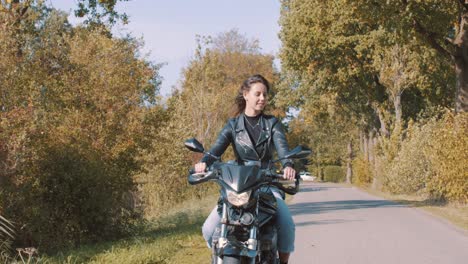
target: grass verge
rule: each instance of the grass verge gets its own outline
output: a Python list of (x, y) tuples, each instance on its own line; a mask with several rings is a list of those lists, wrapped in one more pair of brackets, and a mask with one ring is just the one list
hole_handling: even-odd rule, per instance
[(142, 232), (130, 238), (112, 242), (101, 243), (82, 247), (78, 249), (59, 253), (53, 256), (43, 256), (36, 262), (50, 264), (61, 263), (65, 263), (69, 264), (74, 263), (105, 263), (114, 264), (128, 263), (132, 264), (155, 263), (206, 263), (210, 258), (211, 253), (206, 244), (201, 234), (201, 226), (209, 213), (215, 204), (217, 196), (213, 195), (202, 200), (194, 200), (172, 209), (167, 212), (166, 216), (156, 219), (148, 223), (144, 228)]
[(375, 190), (369, 188), (357, 187), (362, 190), (371, 194), (377, 196), (390, 200), (412, 207), (420, 208), (431, 214), (446, 220), (456, 226), (468, 232), (468, 204), (446, 203), (442, 203), (429, 200), (419, 196), (411, 195), (395, 195)]
[[(96, 264), (100, 263), (119, 264), (143, 264), (152, 263), (157, 264), (162, 263), (167, 264), (171, 263), (186, 264), (207, 263), (211, 256), (211, 251), (207, 248), (206, 243), (201, 234), (201, 227), (206, 218), (215, 205), (218, 195), (212, 195), (201, 200), (194, 199), (167, 211), (164, 217), (160, 217), (148, 222), (139, 233), (131, 237), (120, 240), (89, 245), (64, 252), (60, 252), (52, 256), (42, 256), (33, 259), (30, 263), (35, 263), (54, 264), (58, 263), (75, 264), (81, 263)], [(287, 194), (286, 201), (289, 203), (294, 197)]]

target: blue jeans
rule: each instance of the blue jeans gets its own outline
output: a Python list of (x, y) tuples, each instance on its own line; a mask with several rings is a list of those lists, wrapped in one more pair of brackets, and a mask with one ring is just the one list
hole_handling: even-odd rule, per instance
[[(286, 204), (279, 193), (273, 190), (273, 193), (276, 198), (278, 207), (277, 212), (276, 222), (276, 226), (278, 234), (278, 251), (282, 253), (294, 252), (295, 229), (295, 225), (289, 210)], [(215, 207), (205, 221), (202, 229), (203, 237), (207, 242), (210, 247), (212, 242), (211, 239), (216, 227), (220, 221), (220, 217), (217, 211), (217, 205)]]

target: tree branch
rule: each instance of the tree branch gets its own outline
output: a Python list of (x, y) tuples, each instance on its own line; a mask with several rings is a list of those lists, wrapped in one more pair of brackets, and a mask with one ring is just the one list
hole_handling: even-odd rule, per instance
[[(428, 31), (415, 19), (413, 19), (413, 25), (415, 29), (419, 34), (426, 39), (426, 40), (431, 46), (433, 48), (441, 54), (446, 57), (450, 59), (453, 59), (453, 54), (441, 46), (435, 39), (434, 33)], [(448, 44), (452, 44), (449, 41)]]
[(373, 79), (376, 85), (380, 87), (385, 87), (380, 81), (380, 80), (378, 76), (374, 74), (373, 77)]
[(467, 12), (468, 10), (468, 3), (464, 0), (458, 0), (458, 1), (462, 7), (464, 7)]
[(455, 45), (454, 42), (454, 40), (450, 38), (446, 37), (445, 39), (444, 37), (444, 42), (448, 45)]
[[(424, 37), (429, 44), (433, 48), (438, 52), (445, 57), (449, 59), (453, 59), (453, 54), (449, 51), (442, 47), (435, 39), (435, 33), (431, 32), (430, 32), (423, 27), (414, 17), (413, 20), (413, 26), (416, 31), (417, 32), (423, 37)], [(449, 41), (446, 39), (444, 39), (444, 42), (449, 45), (453, 45), (454, 47), (453, 41)], [(406, 0), (401, 0), (402, 3), (406, 8), (409, 2)], [(462, 5), (467, 5), (463, 3), (466, 0), (458, 0)]]

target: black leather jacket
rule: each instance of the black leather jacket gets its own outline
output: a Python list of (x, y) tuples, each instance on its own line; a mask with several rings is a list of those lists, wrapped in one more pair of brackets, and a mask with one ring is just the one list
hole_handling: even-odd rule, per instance
[[(278, 152), (278, 157), (282, 158), (289, 150), (282, 123), (276, 118), (270, 115), (262, 115), (259, 122), (262, 128), (256, 147), (254, 147), (252, 142), (245, 127), (244, 121), (245, 121), (243, 112), (238, 117), (230, 119), (221, 131), (216, 141), (209, 152), (216, 156), (221, 156), (230, 144), (232, 143), (234, 152), (238, 163), (242, 164), (248, 161), (261, 161), (264, 168), (267, 165), (269, 161), (273, 159), (274, 150)], [(208, 155), (204, 155), (201, 161), (206, 163), (209, 166), (216, 160)], [(283, 166), (291, 164), (292, 166), (292, 160), (286, 159), (281, 161)]]

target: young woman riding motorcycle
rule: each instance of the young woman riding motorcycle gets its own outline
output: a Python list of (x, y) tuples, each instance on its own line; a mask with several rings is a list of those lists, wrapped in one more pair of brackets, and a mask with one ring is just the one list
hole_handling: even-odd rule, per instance
[[(262, 164), (262, 168), (266, 168), (268, 164), (273, 158), (273, 154), (275, 150), (281, 159), (289, 150), (282, 123), (278, 119), (273, 116), (264, 114), (263, 111), (268, 102), (268, 93), (270, 89), (269, 83), (262, 75), (253, 75), (244, 81), (235, 99), (236, 107), (235, 117), (230, 119), (221, 131), (216, 141), (208, 153), (220, 157), (231, 143), (236, 157), (236, 161), (240, 164), (250, 161), (260, 161)], [(284, 201), (278, 189), (273, 189), (273, 193), (276, 198), (278, 206), (278, 214), (276, 220), (276, 225), (278, 232), (278, 247), (280, 263), (287, 263), (291, 252), (294, 250), (295, 226), (288, 208)], [(217, 224), (219, 223), (220, 219), (216, 206), (205, 221), (202, 229), (203, 235), (208, 244), (211, 245), (211, 239)], [(294, 180), (296, 172), (292, 166), (292, 160), (284, 159), (281, 160), (284, 172), (283, 177), (285, 179)], [(201, 161), (195, 165), (195, 172), (199, 173), (203, 172), (215, 161), (213, 157), (209, 155), (204, 155)]]

